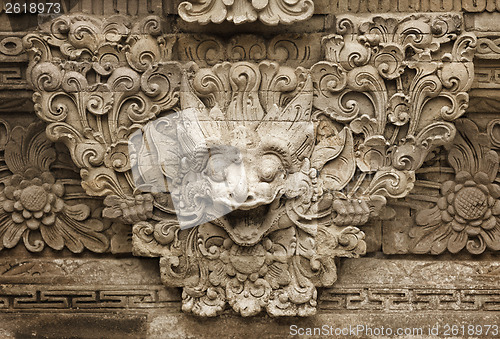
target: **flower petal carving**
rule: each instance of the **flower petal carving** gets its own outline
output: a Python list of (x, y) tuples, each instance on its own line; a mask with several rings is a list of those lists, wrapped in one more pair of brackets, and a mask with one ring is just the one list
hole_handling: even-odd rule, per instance
[(500, 186), (494, 183), (498, 170), (498, 154), (492, 150), (486, 134), (480, 132), (476, 124), (467, 119), (462, 119), (455, 122), (458, 130), (453, 144), (448, 153), (448, 161), (456, 173), (455, 179), (444, 182), (441, 186), (441, 196), (434, 207), (418, 212), (415, 219), (417, 226), (410, 230), (410, 237), (413, 238), (412, 253), (424, 253), (439, 254), (447, 250), (452, 253), (457, 253), (465, 249), (473, 254), (481, 254), (488, 248), (492, 250), (498, 250), (500, 241), (498, 230), (499, 221), (497, 210)]
[[(107, 236), (102, 233), (106, 228), (103, 222), (90, 216), (90, 207), (84, 204), (76, 204), (65, 201), (65, 184), (51, 173), (52, 166), (59, 161), (53, 143), (45, 136), (44, 125), (34, 123), (25, 128), (18, 126), (14, 127), (4, 147), (5, 161), (9, 173), (5, 181), (5, 187), (0, 192), (0, 249), (15, 247), (22, 239), (27, 249), (31, 251), (41, 251), (46, 245), (57, 250), (62, 250), (65, 246), (71, 251), (77, 253), (82, 252), (84, 248), (97, 252), (107, 251), (109, 242)], [(39, 234), (42, 240), (31, 240), (35, 233)]]

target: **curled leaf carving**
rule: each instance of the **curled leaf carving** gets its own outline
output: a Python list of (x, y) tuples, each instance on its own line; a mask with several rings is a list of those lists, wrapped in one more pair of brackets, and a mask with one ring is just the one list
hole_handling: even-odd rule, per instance
[(179, 4), (178, 8), (179, 14), (184, 21), (191, 22), (196, 22), (201, 24), (214, 23), (220, 23), (226, 20), (239, 24), (247, 22), (253, 22), (258, 19), (265, 24), (274, 26), (280, 23), (289, 24), (299, 21), (305, 20), (312, 16), (314, 8), (314, 3), (310, 0), (240, 0), (210, 0), (206, 1), (196, 0), (189, 0)]
[(1, 147), (4, 152), (6, 167), (2, 172), (9, 171), (8, 176), (4, 180), (5, 186), (0, 191), (0, 249), (15, 247), (22, 240), (28, 250), (34, 252), (40, 252), (47, 246), (56, 250), (61, 250), (65, 247), (75, 253), (79, 253), (86, 249), (100, 253), (104, 252), (108, 249), (109, 241), (104, 232), (108, 225), (91, 214), (90, 207), (66, 196), (66, 186), (71, 186), (55, 176), (51, 171), (53, 165), (59, 161), (53, 144), (46, 138), (42, 124), (32, 124), (25, 129), (19, 126), (14, 127)]
[(498, 154), (492, 149), (486, 134), (480, 132), (477, 126), (471, 120), (461, 119), (456, 122), (457, 131), (454, 143), (448, 153), (448, 160), (455, 173), (453, 178), (440, 184), (439, 197), (435, 204), (417, 213), (416, 218), (416, 226), (411, 229), (409, 234), (412, 240), (411, 249), (412, 253), (421, 253), (440, 254), (446, 251), (457, 253), (465, 249), (472, 254), (481, 254), (487, 249), (498, 251), (500, 247), (500, 230), (499, 226), (500, 204), (500, 188), (495, 182), (498, 171)]

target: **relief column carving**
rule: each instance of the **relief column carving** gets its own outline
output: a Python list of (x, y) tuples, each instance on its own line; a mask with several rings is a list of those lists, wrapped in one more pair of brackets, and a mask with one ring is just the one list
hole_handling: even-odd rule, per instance
[[(317, 287), (332, 286), (336, 280), (336, 257), (357, 257), (365, 253), (364, 233), (359, 229), (371, 218), (384, 218), (387, 198), (402, 199), (412, 189), (416, 171), (435, 147), (451, 143), (456, 133), (453, 121), (464, 114), (473, 77), (472, 59), (476, 41), (472, 34), (463, 32), (461, 16), (428, 14), (385, 18), (338, 18), (337, 34), (323, 37), (324, 58), (301, 63), (291, 57), (301, 51), (296, 45), (246, 36), (234, 36), (228, 43), (216, 37), (193, 39), (196, 51), (203, 50), (213, 58), (196, 58), (178, 49), (181, 44), (161, 30), (161, 18), (151, 16), (135, 22), (120, 16), (101, 18), (77, 15), (57, 17), (46, 30), (23, 38), (31, 60), (27, 76), (34, 90), (35, 113), (48, 124), (46, 131), (49, 140), (65, 142), (79, 171), (87, 194), (105, 197), (104, 217), (121, 220), (133, 228), (133, 252), (139, 256), (159, 257), (163, 284), (183, 287), (183, 310), (202, 316), (216, 316), (228, 305), (245, 317), (264, 311), (274, 316), (306, 316), (316, 313)], [(275, 53), (278, 42), (285, 53)]]

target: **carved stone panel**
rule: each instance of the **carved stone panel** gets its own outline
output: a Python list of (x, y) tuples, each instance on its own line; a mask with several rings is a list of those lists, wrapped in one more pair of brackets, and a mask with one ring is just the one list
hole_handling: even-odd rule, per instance
[(84, 194), (81, 190), (78, 174), (73, 171), (73, 179), (67, 178), (68, 171), (74, 170), (74, 166), (65, 152), (57, 151), (53, 143), (46, 139), (43, 124), (32, 124), (25, 128), (18, 126), (13, 127), (5, 121), (0, 120), (0, 128), (2, 135), (0, 146), (1, 183), (4, 188), (0, 192), (0, 249), (14, 247), (22, 240), (27, 249), (33, 252), (41, 252), (45, 246), (58, 250), (67, 247), (71, 252), (80, 253), (84, 248), (101, 253), (107, 251), (109, 246), (108, 236), (104, 232), (110, 224), (100, 220), (100, 215), (92, 214), (91, 208), (93, 204), (88, 201), (91, 197)]
[[(460, 15), (422, 15), (387, 17), (375, 16), (364, 20), (342, 16), (337, 23), (337, 34), (322, 37), (324, 56), (305, 54), (301, 44), (286, 44), (282, 38), (261, 39), (250, 36), (235, 36), (225, 42), (216, 37), (185, 36), (180, 42), (162, 30), (162, 19), (152, 16), (136, 21), (120, 16), (101, 18), (79, 15), (63, 16), (23, 39), (31, 60), (27, 78), (33, 87), (36, 114), (47, 123), (47, 139), (65, 143), (76, 166), (80, 168), (81, 184), (89, 195), (104, 197), (103, 217), (129, 225), (133, 232), (133, 253), (138, 256), (160, 257), (161, 280), (165, 285), (183, 287), (183, 310), (202, 316), (217, 316), (228, 306), (244, 317), (264, 311), (273, 316), (306, 316), (316, 313), (317, 287), (333, 286), (337, 278), (335, 261), (340, 257), (356, 258), (365, 253), (366, 245), (361, 227), (370, 219), (391, 217), (386, 199), (403, 199), (414, 186), (415, 174), (435, 147), (449, 145), (457, 134), (453, 122), (466, 111), (473, 75), (472, 58), (476, 42), (474, 34), (464, 32)], [(5, 204), (22, 217), (15, 194)], [(181, 47), (187, 39), (198, 43), (195, 54)], [(25, 187), (34, 190), (45, 186), (30, 182), (19, 189), (21, 201)], [(61, 247), (61, 238), (54, 237), (53, 244)], [(36, 220), (47, 217), (29, 212)], [(198, 53), (210, 55), (211, 59), (200, 58)], [(97, 235), (99, 226), (91, 229)]]
[(188, 22), (196, 22), (200, 24), (206, 24), (210, 22), (216, 23), (220, 23), (226, 20), (238, 24), (259, 20), (267, 25), (290, 24), (308, 19), (313, 15), (314, 9), (314, 2), (311, 0), (295, 0), (291, 1), (285, 0), (190, 0), (179, 3), (178, 12), (181, 18)]
[(465, 119), (457, 122), (458, 132), (454, 144), (448, 152), (447, 160), (455, 172), (455, 177), (443, 182), (440, 188), (440, 195), (435, 205), (430, 208), (420, 211), (416, 216), (416, 226), (410, 232), (410, 237), (414, 240), (410, 250), (415, 253), (426, 253), (439, 254), (446, 250), (454, 254), (465, 248), (472, 254), (482, 254), (486, 248), (496, 251), (500, 249), (500, 227), (499, 223), (500, 207), (500, 186), (494, 182), (497, 176), (499, 159), (497, 152), (491, 149), (491, 144), (486, 134), (480, 133), (477, 126), (471, 120)]

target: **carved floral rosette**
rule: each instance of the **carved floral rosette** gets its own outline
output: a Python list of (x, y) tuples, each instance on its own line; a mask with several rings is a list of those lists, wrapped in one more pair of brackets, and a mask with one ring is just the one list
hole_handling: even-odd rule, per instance
[[(49, 124), (46, 131), (48, 138), (66, 143), (75, 164), (81, 169), (82, 185), (89, 195), (106, 196), (103, 217), (118, 219), (132, 225), (134, 255), (160, 257), (161, 277), (166, 285), (183, 287), (183, 310), (206, 317), (220, 314), (228, 304), (242, 316), (255, 315), (264, 309), (271, 315), (306, 316), (315, 313), (318, 286), (331, 286), (336, 280), (335, 258), (362, 256), (366, 247), (360, 227), (373, 217), (384, 217), (386, 198), (404, 198), (413, 186), (416, 171), (433, 148), (452, 142), (456, 132), (452, 121), (464, 113), (473, 76), (472, 56), (476, 41), (473, 35), (461, 32), (461, 19), (457, 16), (419, 15), (387, 19), (379, 17), (364, 21), (347, 17), (338, 19), (337, 34), (324, 37), (325, 60), (296, 61), (301, 51), (277, 38), (268, 41), (252, 36), (233, 37), (228, 44), (212, 36), (192, 41), (192, 49), (208, 57), (204, 58), (178, 49), (181, 44), (162, 32), (160, 18), (150, 16), (134, 23), (120, 16), (103, 19), (75, 15), (58, 17), (45, 31), (24, 38), (30, 57), (29, 79), (33, 87), (36, 114)], [(219, 189), (221, 182), (237, 182), (230, 192)], [(231, 181), (234, 173), (244, 173), (245, 181)], [(181, 229), (180, 224), (197, 225), (195, 220), (208, 220), (195, 227)], [(182, 206), (182, 213), (176, 213), (175, 206)]]
[[(442, 157), (444, 161), (441, 165), (439, 155), (429, 160), (426, 173), (420, 174), (420, 182), (425, 183), (428, 191), (435, 189), (424, 196), (431, 195), (437, 197), (435, 202), (429, 206), (428, 202), (418, 201), (418, 196), (413, 198), (416, 206), (421, 207), (416, 214), (416, 225), (409, 230), (409, 235), (411, 239), (410, 252), (420, 254), (440, 254), (446, 251), (455, 254), (465, 249), (472, 254), (481, 254), (487, 249), (494, 251), (500, 250), (500, 187), (497, 183), (499, 160), (495, 139), (498, 132), (498, 120), (492, 120), (487, 127), (487, 133), (483, 133), (475, 123), (471, 120), (463, 118), (456, 121), (457, 133), (453, 144)], [(436, 171), (440, 180), (436, 182)], [(436, 166), (438, 163), (440, 168), (438, 173)]]
[(57, 250), (68, 249), (74, 253), (80, 253), (85, 249), (99, 253), (107, 252), (109, 245), (108, 233), (109, 222), (100, 220), (98, 202), (84, 193), (81, 187), (77, 169), (71, 161), (63, 145), (55, 145), (46, 138), (43, 122), (32, 123), (28, 127), (14, 126), (0, 119), (0, 249), (16, 247), (21, 240), (27, 250), (38, 253), (47, 247)]

